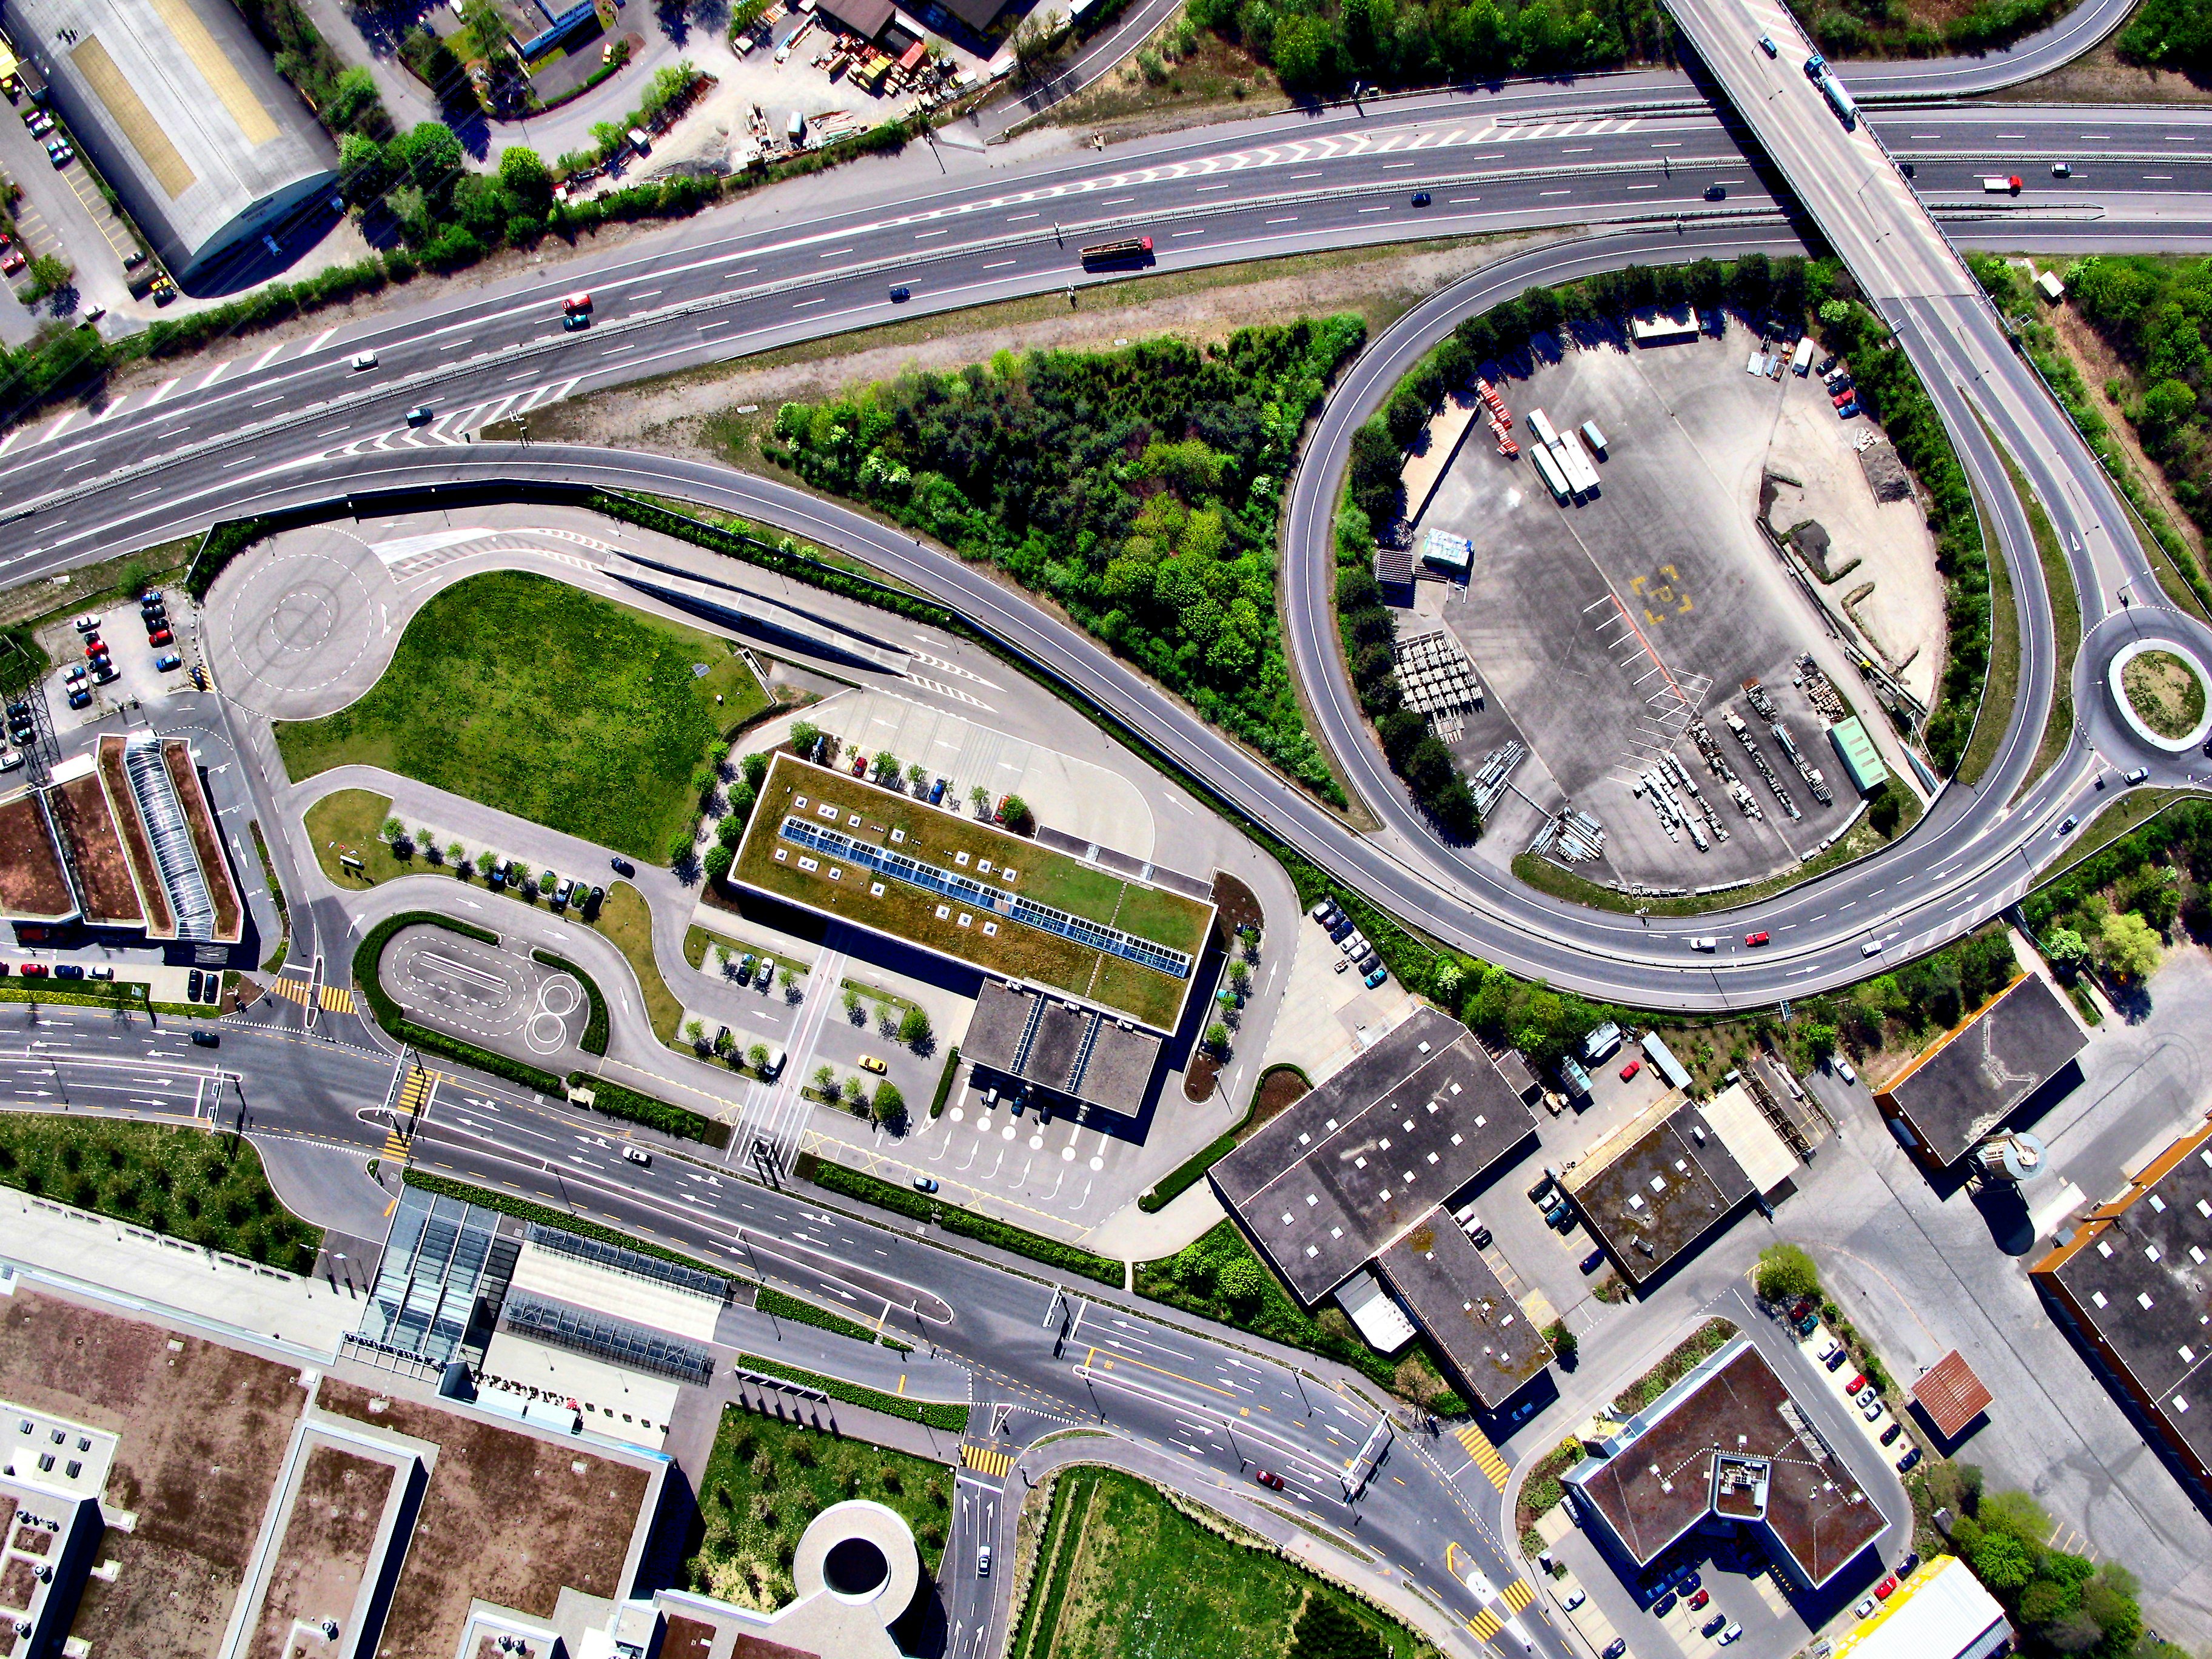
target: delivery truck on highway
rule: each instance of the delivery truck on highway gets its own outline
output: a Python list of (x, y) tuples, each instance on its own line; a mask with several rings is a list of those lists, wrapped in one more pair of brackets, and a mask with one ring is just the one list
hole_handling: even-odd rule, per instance
[(2003, 177), (1991, 176), (1982, 179), (1982, 186), (1985, 193), (2005, 195), (2017, 194), (2023, 188), (2023, 181), (2017, 174)]
[(1854, 100), (1832, 73), (1824, 73), (1820, 78), (1820, 84), (1825, 96), (1847, 131), (1856, 128), (1858, 114)]
[(1153, 258), (1153, 243), (1149, 236), (1122, 239), (1085, 246), (1080, 250), (1080, 261), (1085, 270), (1149, 264)]

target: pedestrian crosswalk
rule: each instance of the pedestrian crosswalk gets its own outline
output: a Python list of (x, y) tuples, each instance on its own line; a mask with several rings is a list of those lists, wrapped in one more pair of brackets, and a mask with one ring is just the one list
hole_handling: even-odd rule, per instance
[(962, 1457), (964, 1466), (981, 1474), (995, 1479), (1003, 1478), (1011, 1469), (1014, 1454), (1004, 1449), (963, 1442)]
[(1469, 1629), (1479, 1641), (1487, 1641), (1503, 1628), (1504, 1620), (1489, 1608), (1486, 1607), (1480, 1610), (1471, 1619), (1467, 1621)]
[(1510, 1613), (1517, 1613), (1528, 1606), (1535, 1595), (1533, 1587), (1524, 1580), (1516, 1579), (1508, 1585), (1504, 1593), (1504, 1602)]
[(383, 1158), (404, 1164), (409, 1155), (408, 1143), (402, 1138), (395, 1128), (389, 1128), (380, 1155)]
[(1506, 1486), (1510, 1473), (1510, 1466), (1479, 1428), (1471, 1424), (1456, 1431), (1455, 1436), (1474, 1462), (1501, 1492)]
[(319, 988), (319, 1005), (324, 1012), (337, 1013), (352, 1013), (354, 1010), (353, 994), (349, 988), (325, 984)]
[(271, 993), (294, 1001), (304, 1006), (311, 1005), (313, 1000), (313, 988), (307, 981), (280, 975), (270, 982), (267, 988)]
[(411, 1118), (422, 1109), (434, 1085), (436, 1075), (418, 1066), (410, 1070), (402, 1089), (396, 1108), (398, 1115), (403, 1118)]

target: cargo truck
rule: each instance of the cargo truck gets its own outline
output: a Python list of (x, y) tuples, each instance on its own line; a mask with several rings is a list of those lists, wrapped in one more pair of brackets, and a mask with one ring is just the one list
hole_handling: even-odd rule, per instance
[(1594, 420), (1585, 420), (1579, 428), (1581, 434), (1592, 453), (1598, 457), (1604, 457), (1608, 447), (1603, 434)]
[(1147, 236), (1129, 238), (1085, 246), (1080, 250), (1080, 261), (1085, 269), (1092, 270), (1122, 265), (1139, 265), (1151, 264), (1153, 255), (1152, 240)]
[(2022, 187), (2022, 180), (2017, 174), (2005, 177), (1986, 177), (1982, 179), (1982, 186), (1985, 193), (2008, 195), (2019, 193)]
[(1547, 446), (1556, 445), (1559, 434), (1542, 409), (1531, 409), (1527, 418), (1531, 430), (1534, 432), (1540, 442)]

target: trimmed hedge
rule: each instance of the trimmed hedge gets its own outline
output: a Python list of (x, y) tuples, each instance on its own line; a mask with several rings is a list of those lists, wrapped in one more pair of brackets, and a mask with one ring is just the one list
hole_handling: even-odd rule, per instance
[(1236, 1146), (1243, 1127), (1243, 1121), (1200, 1151), (1139, 1197), (1139, 1209), (1146, 1213), (1157, 1212), (1205, 1176), (1210, 1167)]
[(561, 1229), (576, 1235), (633, 1250), (737, 1283), (744, 1282), (745, 1275), (732, 1267), (713, 1265), (647, 1239), (538, 1202), (411, 1168), (403, 1173), (404, 1184), (457, 1199), (520, 1219)]
[(929, 1115), (933, 1119), (940, 1117), (946, 1105), (957, 1070), (960, 1054), (959, 1048), (956, 1044), (949, 1048), (946, 1060), (937, 1085)]
[(740, 1367), (819, 1389), (834, 1400), (921, 1424), (946, 1432), (958, 1433), (964, 1431), (971, 1409), (967, 1406), (945, 1402), (927, 1402), (896, 1395), (740, 1352), (735, 1363)]
[(586, 1087), (594, 1094), (592, 1109), (720, 1149), (728, 1146), (732, 1126), (580, 1071), (568, 1074), (568, 1088)]
[[(756, 1291), (755, 1307), (770, 1316), (807, 1325), (872, 1345), (878, 1341), (878, 1333), (849, 1318), (764, 1285)], [(879, 1338), (883, 1346), (903, 1353), (912, 1352), (912, 1345), (885, 1334)]]
[(379, 1026), (401, 1042), (538, 1092), (560, 1097), (566, 1092), (562, 1080), (552, 1074), (414, 1023), (383, 988), (378, 970), (383, 950), (398, 931), (416, 924), (431, 925), (483, 943), (497, 945), (497, 934), (431, 912), (403, 912), (375, 926), (356, 948), (352, 966), (353, 976)]
[(972, 1212), (836, 1164), (803, 1161), (797, 1173), (817, 1186), (965, 1237), (1119, 1289), (1125, 1279), (1122, 1263)]
[(579, 1048), (586, 1053), (603, 1056), (606, 1052), (610, 1032), (610, 1018), (607, 1003), (593, 979), (576, 964), (549, 951), (533, 948), (532, 959), (556, 971), (568, 973), (578, 980), (588, 1000), (589, 1010), (586, 1025), (579, 1040)]

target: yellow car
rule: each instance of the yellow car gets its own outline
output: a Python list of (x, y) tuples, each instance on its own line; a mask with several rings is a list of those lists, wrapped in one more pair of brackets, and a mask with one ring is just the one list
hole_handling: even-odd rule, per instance
[(864, 1069), (879, 1074), (887, 1073), (888, 1069), (886, 1062), (872, 1055), (864, 1054), (860, 1057), (858, 1064)]

